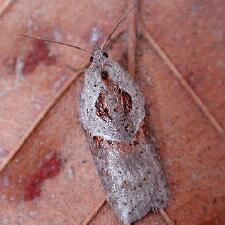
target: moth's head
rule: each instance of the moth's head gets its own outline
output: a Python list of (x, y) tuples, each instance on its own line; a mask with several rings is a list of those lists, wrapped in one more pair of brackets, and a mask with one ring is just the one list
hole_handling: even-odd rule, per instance
[(108, 54), (100, 48), (98, 47), (96, 48), (92, 51), (92, 53), (90, 58), (90, 62), (93, 63), (98, 64), (102, 62), (106, 59), (108, 58)]

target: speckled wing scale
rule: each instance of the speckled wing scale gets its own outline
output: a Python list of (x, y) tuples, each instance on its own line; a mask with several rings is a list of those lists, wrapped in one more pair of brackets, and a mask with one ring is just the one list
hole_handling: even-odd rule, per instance
[(143, 217), (147, 212), (165, 208), (168, 201), (168, 193), (165, 178), (158, 160), (154, 144), (148, 136), (145, 127), (145, 116), (144, 99), (142, 94), (137, 86), (132, 79), (121, 67), (118, 63), (105, 57), (103, 51), (99, 49), (95, 49), (92, 54), (92, 63), (85, 75), (85, 81), (81, 92), (80, 111), (80, 116), (81, 122), (86, 132), (90, 145), (92, 155), (107, 196), (107, 199), (119, 219), (125, 224), (129, 224)]

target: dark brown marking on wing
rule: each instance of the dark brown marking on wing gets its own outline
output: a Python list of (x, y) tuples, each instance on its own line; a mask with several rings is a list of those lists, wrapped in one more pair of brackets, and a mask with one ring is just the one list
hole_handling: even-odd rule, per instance
[(110, 119), (111, 121), (111, 116), (109, 115), (109, 111), (107, 107), (104, 106), (105, 94), (104, 92), (100, 92), (97, 100), (95, 104), (96, 110), (96, 115), (102, 119), (102, 120), (107, 121), (107, 119)]
[(108, 72), (106, 70), (102, 70), (101, 73), (101, 78), (104, 83), (106, 86), (110, 86), (110, 80)]
[(119, 96), (119, 101), (121, 104), (122, 105), (125, 116), (128, 116), (132, 109), (132, 98), (129, 93), (119, 88), (118, 90)]

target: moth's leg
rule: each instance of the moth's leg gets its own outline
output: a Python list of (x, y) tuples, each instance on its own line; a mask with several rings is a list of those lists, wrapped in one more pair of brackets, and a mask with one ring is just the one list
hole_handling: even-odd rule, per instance
[(165, 220), (166, 224), (171, 225), (175, 225), (175, 224), (169, 216), (164, 209), (160, 209), (160, 213), (164, 220)]

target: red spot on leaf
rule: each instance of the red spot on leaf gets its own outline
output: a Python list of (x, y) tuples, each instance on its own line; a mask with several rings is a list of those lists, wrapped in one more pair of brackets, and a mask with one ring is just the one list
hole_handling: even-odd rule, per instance
[(49, 53), (50, 52), (47, 44), (46, 43), (46, 42), (39, 40), (35, 40), (33, 46), (33, 50), (31, 51), (25, 56), (24, 63), (23, 73), (26, 74), (34, 71), (37, 66), (42, 62), (46, 65), (48, 66), (54, 64), (56, 61), (56, 57), (54, 56), (50, 56)]
[(33, 200), (35, 198), (39, 196), (40, 196), (41, 190), (41, 185), (46, 179), (51, 178), (55, 176), (59, 173), (61, 164), (61, 162), (58, 157), (57, 154), (54, 154), (51, 159), (48, 160), (44, 162), (41, 166), (34, 174), (29, 177), (25, 185), (25, 189), (24, 200), (27, 201)]

